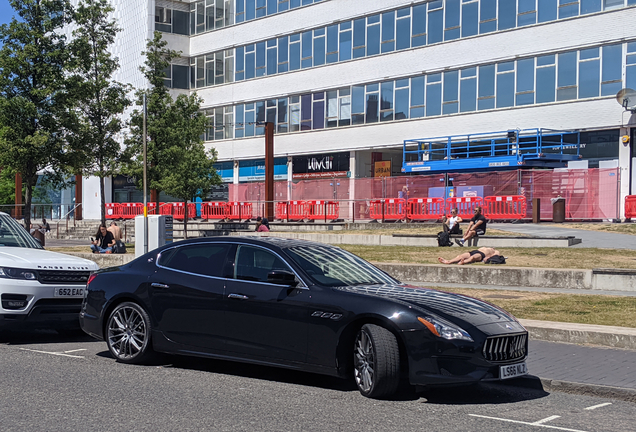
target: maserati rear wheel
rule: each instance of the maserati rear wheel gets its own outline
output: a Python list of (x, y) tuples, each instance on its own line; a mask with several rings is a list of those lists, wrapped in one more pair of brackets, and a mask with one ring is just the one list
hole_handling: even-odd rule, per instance
[(150, 359), (154, 353), (152, 349), (151, 340), (151, 328), (149, 316), (143, 308), (137, 304), (132, 302), (126, 302), (118, 305), (111, 313), (107, 323), (107, 344), (110, 352), (119, 362), (134, 364), (144, 363)]
[(362, 395), (371, 398), (385, 398), (394, 394), (397, 390), (400, 380), (400, 367), (399, 349), (396, 337), (388, 329), (372, 324), (366, 324), (361, 327), (356, 337), (354, 345), (354, 376), (357, 387)]

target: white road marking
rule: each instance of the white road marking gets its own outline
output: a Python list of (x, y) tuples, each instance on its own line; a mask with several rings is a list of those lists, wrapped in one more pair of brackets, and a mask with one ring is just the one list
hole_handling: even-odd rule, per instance
[(555, 419), (559, 418), (561, 416), (554, 415), (552, 416), (551, 416), (533, 423), (531, 424), (536, 425), (540, 425), (548, 422)]
[[(51, 352), (36, 350), (29, 349), (23, 348), (18, 348), (21, 350), (39, 353), (50, 354), (52, 355), (63, 356), (74, 358), (79, 358), (83, 359), (85, 357), (83, 356), (78, 356), (66, 354), (62, 352)], [(76, 351), (78, 350), (74, 350), (72, 351)]]
[(82, 351), (86, 351), (86, 349), (74, 349), (76, 350), (71, 350), (65, 351), (62, 353), (68, 353)]
[(584, 409), (586, 410), (593, 410), (597, 408), (603, 407), (613, 404), (611, 403), (603, 403), (601, 404), (597, 404), (599, 405), (591, 406)]
[(548, 425), (513, 420), (486, 416), (481, 415), (469, 414), (469, 416), (477, 417), (482, 418), (502, 421), (533, 426), (547, 428), (560, 430), (574, 432), (588, 432), (586, 431), (579, 430), (567, 428)]

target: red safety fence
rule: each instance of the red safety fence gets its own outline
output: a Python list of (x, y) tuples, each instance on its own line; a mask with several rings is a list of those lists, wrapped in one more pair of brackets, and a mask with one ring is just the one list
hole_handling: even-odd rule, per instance
[(148, 204), (147, 202), (148, 210), (148, 215), (156, 215), (156, 202), (149, 202)]
[[(183, 202), (173, 202), (172, 205), (172, 215), (174, 219), (181, 220), (185, 219), (185, 211), (186, 207), (185, 207)], [(196, 218), (196, 203), (187, 203), (188, 220)]]
[(411, 220), (437, 220), (442, 218), (445, 212), (444, 199), (442, 198), (410, 198), (407, 203), (407, 218)]
[(336, 201), (327, 201), (318, 200), (314, 201), (307, 201), (305, 207), (307, 212), (306, 215), (307, 219), (312, 220), (335, 220), (339, 218), (339, 203)]
[(275, 219), (280, 220), (286, 220), (288, 216), (288, 206), (289, 206), (288, 202), (277, 202), (275, 206)]
[(306, 211), (306, 201), (289, 201), (289, 220), (296, 220), (294, 221), (305, 220), (307, 212)]
[(227, 203), (223, 202), (205, 202), (201, 204), (201, 218), (204, 220), (218, 219), (219, 220), (225, 219), (228, 213)]
[(471, 219), (474, 215), (474, 209), (479, 206), (483, 206), (483, 199), (480, 197), (453, 197), (446, 199), (446, 214), (450, 214), (451, 210), (455, 207), (458, 211), (458, 216), (464, 219)]
[(404, 220), (406, 217), (406, 200), (402, 198), (395, 199), (374, 200), (370, 202), (370, 215), (372, 220)]
[(489, 196), (484, 198), (484, 207), (483, 212), (484, 216), (490, 219), (521, 219), (526, 217), (527, 210), (526, 199), (522, 196), (517, 195), (513, 196)]
[(173, 204), (175, 203), (160, 203), (160, 207), (159, 212), (160, 215), (173, 215)]
[(625, 197), (625, 217), (628, 218), (636, 218), (636, 195), (630, 195)]
[(227, 202), (227, 217), (231, 220), (245, 220), (253, 218), (253, 207), (252, 203), (240, 202)]
[(132, 219), (139, 215), (143, 215), (143, 203), (121, 203), (121, 219)]
[(105, 206), (105, 218), (108, 219), (119, 219), (122, 217), (121, 214), (121, 204), (119, 203), (106, 203)]

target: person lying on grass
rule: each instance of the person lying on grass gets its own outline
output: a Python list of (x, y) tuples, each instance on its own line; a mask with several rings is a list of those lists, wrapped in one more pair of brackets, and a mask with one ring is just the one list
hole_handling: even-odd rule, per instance
[(476, 262), (482, 262), (495, 255), (500, 255), (500, 252), (492, 248), (486, 247), (482, 247), (477, 250), (472, 251), (460, 254), (451, 260), (447, 260), (440, 257), (438, 257), (438, 261), (443, 264), (456, 264), (460, 265), (473, 263)]

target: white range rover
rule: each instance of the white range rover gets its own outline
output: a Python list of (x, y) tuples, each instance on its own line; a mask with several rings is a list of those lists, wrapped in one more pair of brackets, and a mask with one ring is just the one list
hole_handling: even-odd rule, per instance
[(99, 269), (98, 265), (92, 261), (46, 250), (22, 226), (6, 213), (0, 212), (0, 329), (15, 326), (26, 326), (60, 328), (79, 328), (79, 314), (87, 280), (91, 273)]

